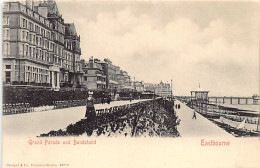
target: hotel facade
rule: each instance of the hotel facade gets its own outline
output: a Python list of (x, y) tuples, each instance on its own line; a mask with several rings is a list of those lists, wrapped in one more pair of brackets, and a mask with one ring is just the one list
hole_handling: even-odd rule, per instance
[(83, 76), (82, 65), (80, 62), (81, 51), (80, 46), (80, 36), (78, 36), (74, 24), (63, 23), (65, 22), (58, 10), (57, 4), (52, 0), (41, 2), (35, 2), (31, 0), (27, 0), (25, 5), (19, 2), (5, 2), (3, 5), (3, 57), (3, 85), (24, 85), (48, 87), (57, 90), (65, 86), (75, 87), (81, 85)]

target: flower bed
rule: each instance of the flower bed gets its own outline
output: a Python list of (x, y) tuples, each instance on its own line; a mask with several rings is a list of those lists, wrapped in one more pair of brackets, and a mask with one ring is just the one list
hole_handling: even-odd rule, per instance
[(92, 118), (85, 118), (73, 124), (70, 124), (65, 130), (51, 131), (48, 133), (41, 134), (42, 137), (49, 136), (77, 136), (85, 134), (89, 136), (104, 136), (108, 137), (115, 136), (134, 136), (138, 137), (143, 136), (156, 136), (171, 137), (175, 137), (179, 136), (176, 126), (180, 123), (174, 112), (173, 108), (173, 104), (167, 101), (163, 101), (162, 99), (157, 99), (144, 102), (141, 102), (129, 105), (119, 106), (110, 110), (104, 110), (108, 113), (100, 113), (96, 117)]

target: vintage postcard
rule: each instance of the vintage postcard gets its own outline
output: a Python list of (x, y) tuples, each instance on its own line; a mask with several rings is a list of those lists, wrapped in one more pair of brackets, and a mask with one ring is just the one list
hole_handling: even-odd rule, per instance
[(137, 1), (48, 0), (9, 0), (1, 2), (2, 22), (2, 86), (2, 113), (1, 117), (2, 133), (2, 168), (66, 168), (145, 167), (149, 168), (170, 167), (207, 168), (211, 167), (222, 168), (259, 168), (260, 142), (260, 116), (259, 75), (260, 14), (259, 1)]

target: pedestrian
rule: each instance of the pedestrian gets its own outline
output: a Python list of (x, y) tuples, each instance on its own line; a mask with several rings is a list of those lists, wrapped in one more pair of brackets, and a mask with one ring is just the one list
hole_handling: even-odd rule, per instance
[(94, 98), (92, 97), (93, 93), (92, 91), (89, 91), (89, 95), (87, 100), (86, 111), (85, 117), (86, 117), (91, 120), (95, 117), (96, 114), (94, 106)]
[(196, 120), (196, 113), (194, 109), (192, 120), (193, 119), (195, 118)]
[(111, 100), (111, 99), (110, 95), (107, 99), (107, 103), (110, 104)]
[(132, 100), (132, 94), (130, 92), (130, 103)]
[(180, 104), (178, 104), (178, 109), (180, 109)]

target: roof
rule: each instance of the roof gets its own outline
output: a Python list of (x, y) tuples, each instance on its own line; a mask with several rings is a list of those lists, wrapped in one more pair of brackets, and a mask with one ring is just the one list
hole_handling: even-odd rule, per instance
[(193, 92), (210, 92), (204, 89), (199, 86), (197, 89), (190, 91)]
[(66, 31), (69, 35), (76, 36), (77, 36), (76, 28), (75, 27), (74, 23), (69, 23), (67, 24), (66, 25)]

